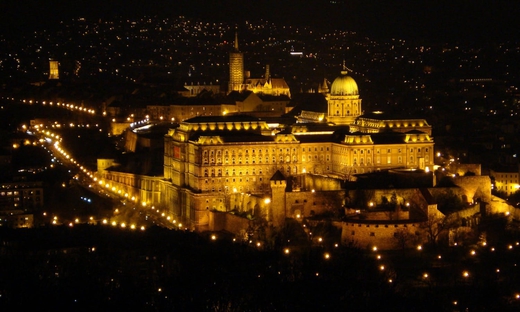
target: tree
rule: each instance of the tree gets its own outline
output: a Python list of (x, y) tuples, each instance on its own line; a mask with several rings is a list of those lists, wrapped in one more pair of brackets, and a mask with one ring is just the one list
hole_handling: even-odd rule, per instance
[(434, 196), (434, 198), (438, 206), (438, 210), (447, 215), (449, 213), (458, 211), (463, 209), (466, 205), (459, 196), (457, 196), (451, 189), (447, 189), (443, 192), (441, 192)]
[(419, 226), (424, 230), (427, 236), (428, 243), (435, 246), (440, 235), (449, 230), (450, 228), (455, 226), (454, 222), (450, 222), (446, 216), (442, 216), (442, 217), (432, 213), (432, 214), (428, 215), (428, 219)]
[(397, 246), (403, 250), (403, 251), (408, 248), (409, 248), (412, 243), (413, 245), (414, 239), (414, 235), (409, 232), (406, 228), (400, 228), (394, 232), (394, 238)]

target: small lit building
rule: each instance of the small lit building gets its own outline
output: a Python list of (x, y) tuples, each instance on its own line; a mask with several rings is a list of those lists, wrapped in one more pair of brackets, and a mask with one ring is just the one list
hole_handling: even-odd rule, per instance
[(507, 168), (491, 170), (490, 174), (494, 179), (494, 187), (497, 191), (501, 192), (505, 192), (508, 196), (514, 193), (520, 189), (519, 171), (517, 167), (513, 167), (508, 169)]
[(0, 210), (12, 210), (33, 211), (42, 207), (44, 202), (44, 194), (42, 182), (13, 181), (0, 184)]

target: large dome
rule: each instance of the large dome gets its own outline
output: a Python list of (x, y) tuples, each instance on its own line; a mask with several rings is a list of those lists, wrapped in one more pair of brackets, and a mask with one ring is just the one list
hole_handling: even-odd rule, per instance
[(357, 83), (355, 81), (352, 77), (348, 76), (346, 71), (342, 71), (340, 76), (336, 78), (332, 84), (331, 89), (331, 95), (359, 95)]

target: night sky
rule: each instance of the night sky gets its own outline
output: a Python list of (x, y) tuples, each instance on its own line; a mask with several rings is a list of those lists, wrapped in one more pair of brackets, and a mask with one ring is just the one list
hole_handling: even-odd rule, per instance
[(354, 30), (373, 37), (391, 37), (409, 39), (422, 39), (436, 41), (450, 41), (481, 42), (511, 39), (515, 40), (520, 34), (520, 27), (516, 20), (520, 13), (520, 1), (508, 0), (397, 0), (393, 1), (379, 0), (336, 0), (344, 4), (333, 6), (329, 4), (330, 0), (260, 0), (254, 1), (232, 0), (104, 0), (49, 0), (45, 1), (35, 0), (1, 0), (0, 5), (1, 18), (0, 23), (3, 33), (15, 33), (19, 30), (30, 30), (36, 28), (56, 27), (58, 21), (80, 16), (90, 18), (112, 18), (117, 15), (134, 17), (148, 14), (174, 17), (181, 15), (208, 20), (238, 22), (249, 20), (265, 19), (290, 24), (311, 25), (324, 28), (337, 28), (347, 30)]

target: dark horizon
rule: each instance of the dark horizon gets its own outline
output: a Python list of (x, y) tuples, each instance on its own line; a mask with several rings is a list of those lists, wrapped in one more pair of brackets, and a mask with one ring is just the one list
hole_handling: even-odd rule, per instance
[(397, 38), (437, 42), (442, 41), (456, 41), (481, 44), (491, 41), (501, 41), (516, 37), (520, 32), (515, 20), (520, 11), (520, 3), (506, 0), (490, 1), (491, 0), (473, 1), (458, 0), (450, 1), (411, 1), (407, 0), (385, 1), (363, 1), (359, 0), (343, 1), (339, 4), (332, 4), (327, 0), (307, 2), (292, 0), (267, 0), (260, 2), (246, 2), (234, 0), (209, 1), (205, 0), (151, 0), (147, 1), (135, 0), (126, 1), (116, 0), (108, 2), (96, 0), (84, 1), (49, 0), (43, 7), (40, 1), (34, 0), (19, 1), (11, 0), (4, 0), (0, 4), (4, 16), (0, 24), (4, 34), (16, 34), (20, 32), (59, 26), (59, 21), (66, 21), (72, 18), (81, 17), (96, 19), (111, 19), (117, 16), (130, 17), (138, 17), (148, 15), (157, 15), (163, 17), (175, 17), (183, 15), (189, 18), (197, 18), (210, 21), (224, 21), (232, 23), (240, 23), (246, 20), (256, 21), (261, 19), (299, 26), (310, 25), (319, 29), (331, 29), (352, 30), (371, 37), (380, 38)]

